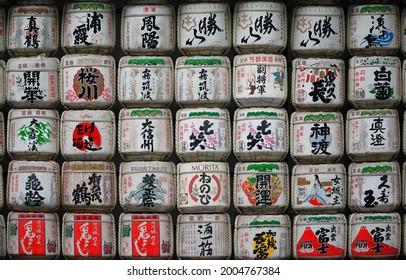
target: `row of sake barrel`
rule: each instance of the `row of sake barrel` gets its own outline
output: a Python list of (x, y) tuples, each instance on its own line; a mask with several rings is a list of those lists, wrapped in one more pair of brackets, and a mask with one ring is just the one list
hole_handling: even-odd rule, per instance
[[(116, 130), (118, 137), (117, 143), (119, 156), (125, 161), (136, 160), (167, 160), (172, 156), (174, 148), (178, 157), (182, 162), (199, 161), (227, 161), (232, 150), (238, 161), (283, 161), (289, 153), (295, 163), (332, 163), (341, 161), (345, 151), (350, 159), (357, 162), (366, 161), (391, 161), (397, 157), (401, 149), (401, 133), (399, 116), (397, 109), (352, 109), (347, 112), (346, 125), (340, 112), (292, 112), (289, 123), (287, 111), (281, 108), (253, 108), (237, 109), (234, 114), (234, 123), (232, 131), (229, 110), (218, 108), (183, 108), (176, 112), (174, 134), (172, 112), (168, 109), (139, 108), (141, 109), (120, 109), (117, 130), (115, 113), (109, 110), (64, 110), (60, 118), (57, 110), (41, 109), (11, 109), (8, 114), (7, 123), (7, 141), (4, 132), (4, 119), (2, 133), (2, 155), (6, 154), (5, 141), (8, 155), (14, 160), (54, 160), (60, 153), (67, 160), (94, 160), (109, 161), (116, 155)], [(403, 152), (406, 152), (406, 142), (403, 138)]]
[[(285, 56), (268, 54), (235, 55), (232, 72), (228, 56), (183, 56), (177, 58), (175, 68), (171, 58), (166, 56), (123, 57), (119, 60), (117, 75), (115, 59), (111, 56), (99, 55), (64, 55), (59, 63), (59, 59), (42, 56), (9, 59), (6, 66), (3, 62), (0, 68), (1, 85), (0, 106), (4, 105), (5, 101), (13, 108), (55, 108), (61, 103), (67, 109), (108, 109), (114, 106), (117, 98), (120, 104), (125, 107), (167, 107), (175, 100), (180, 107), (226, 107), (232, 98), (239, 107), (283, 107), (289, 95), (287, 61)], [(292, 76), (290, 88), (290, 100), (295, 109), (309, 111), (336, 111), (343, 107), (346, 100), (355, 108), (395, 108), (401, 101), (406, 102), (406, 83), (403, 82), (406, 76), (406, 63), (394, 56), (377, 56), (363, 57), (355, 56), (348, 61), (348, 79), (344, 60), (339, 59), (313, 58), (299, 58), (292, 61)]]
[(230, 218), (228, 214), (181, 214), (177, 217), (176, 234), (174, 232), (172, 217), (168, 214), (156, 213), (146, 214), (136, 213), (128, 214), (122, 213), (118, 220), (118, 231), (112, 214), (95, 214), (87, 213), (79, 214), (65, 213), (60, 227), (58, 215), (51, 213), (25, 213), (9, 212), (6, 226), (4, 220), (0, 215), (0, 257), (8, 256), (14, 259), (57, 259), (61, 252), (66, 259), (115, 259), (118, 250), (118, 256), (123, 259), (173, 259), (175, 248), (174, 234), (176, 238), (176, 257), (180, 259), (230, 259), (234, 248), (234, 258), (239, 259), (325, 259), (396, 259), (401, 255), (403, 239), (403, 255), (406, 255), (405, 232), (406, 217), (401, 222), (401, 216), (397, 213), (351, 214), (348, 219), (343, 214), (323, 215), (298, 215), (293, 218), (293, 226), (288, 215), (240, 215), (236, 217), (232, 234)]
[[(183, 55), (225, 55), (233, 46), (238, 53), (280, 53), (284, 51), (288, 42), (287, 11), (286, 5), (282, 2), (248, 1), (241, 1), (236, 4), (232, 18), (229, 3), (183, 3), (178, 6), (176, 17), (174, 7), (169, 4), (136, 4), (127, 5), (122, 9), (120, 43), (124, 53), (134, 55), (143, 55), (147, 54), (168, 55), (174, 51), (176, 45)], [(406, 36), (400, 31), (406, 20), (405, 14), (400, 15), (398, 6), (389, 4), (367, 4), (365, 5), (351, 5), (348, 9), (348, 15), (346, 20), (343, 8), (338, 6), (298, 6), (293, 9), (290, 36), (290, 49), (295, 56), (338, 57), (347, 49), (353, 54), (364, 55), (374, 55), (378, 54), (395, 55), (399, 49), (406, 54)], [(116, 12), (114, 4), (88, 1), (90, 2), (65, 3), (61, 23), (61, 46), (65, 53), (88, 53), (111, 54), (116, 44)], [(56, 6), (19, 5), (8, 9), (6, 48), (12, 56), (36, 55), (43, 53), (50, 55), (55, 55), (59, 47), (59, 14)], [(5, 27), (5, 14), (3, 9), (1, 18)]]
[[(341, 164), (295, 165), (290, 173), (285, 162), (252, 162), (236, 163), (233, 175), (227, 162), (199, 162), (179, 163), (176, 167), (173, 162), (148, 161), (122, 162), (117, 173), (114, 162), (84, 161), (71, 161), (62, 163), (62, 172), (58, 163), (51, 161), (11, 161), (8, 167), (5, 200), (8, 207), (11, 211), (32, 212), (58, 212), (61, 204), (68, 212), (77, 212), (90, 211), (96, 213), (110, 213), (117, 205), (117, 195), (123, 212), (171, 212), (176, 206), (179, 213), (219, 213), (229, 211), (232, 199), (234, 208), (241, 214), (278, 214), (285, 213), (289, 206), (296, 214), (340, 213), (347, 209), (356, 212), (380, 213), (397, 211), (406, 207), (406, 163), (401, 171), (398, 161), (386, 162), (352, 163), (347, 168)], [(3, 187), (0, 187), (0, 210), (3, 205)], [(233, 182), (229, 179), (233, 176)]]

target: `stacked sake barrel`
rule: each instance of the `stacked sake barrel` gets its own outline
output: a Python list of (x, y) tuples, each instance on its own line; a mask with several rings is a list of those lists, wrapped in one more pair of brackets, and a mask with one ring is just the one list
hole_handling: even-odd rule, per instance
[(342, 259), (346, 257), (347, 247), (347, 222), (346, 217), (343, 213), (346, 205), (346, 170), (342, 162), (344, 151), (344, 124), (341, 110), (344, 104), (345, 96), (345, 63), (341, 58), (345, 49), (345, 21), (343, 8), (335, 1), (302, 1), (297, 1), (299, 5), (292, 10), (292, 17), (290, 39), (290, 51), (294, 58), (292, 64), (291, 103), (295, 109), (290, 118), (290, 155), (296, 165), (292, 168), (291, 185), (291, 206), (296, 215), (293, 219), (292, 240), (292, 254), (295, 259)]
[[(4, 216), (0, 215), (0, 259), (5, 258), (6, 254), (6, 224)], [(3, 108), (5, 101), (5, 85), (4, 81), (5, 71), (5, 64), (4, 60), (0, 60), (0, 108)], [(1, 122), (1, 133), (0, 138), (2, 144), (0, 150), (0, 159), (3, 160), (6, 152), (5, 145), (4, 146), (5, 137), (4, 114), (2, 113), (0, 114)], [(4, 205), (4, 195), (3, 172), (3, 168), (0, 168), (0, 211)], [(5, 10), (3, 6), (6, 1), (0, 1), (0, 26), (6, 26), (6, 21)], [(0, 57), (2, 57), (6, 50), (5, 47), (5, 35), (3, 32), (0, 36)]]
[(61, 147), (61, 154), (65, 160), (62, 165), (61, 178), (62, 204), (67, 211), (63, 214), (62, 229), (62, 255), (68, 259), (113, 259), (116, 255), (116, 234), (115, 219), (112, 212), (116, 205), (117, 197), (117, 184), (116, 167), (113, 161), (116, 151), (116, 116), (111, 109), (115, 103), (116, 97), (116, 61), (111, 55), (116, 42), (115, 6), (107, 1), (84, 2), (75, 1), (66, 3), (63, 8), (61, 34), (61, 47), (65, 54), (61, 59), (61, 67), (59, 79), (59, 87), (61, 102), (65, 110), (61, 113), (61, 127), (60, 131)]
[(287, 59), (282, 53), (286, 49), (287, 41), (287, 10), (285, 4), (280, 2), (240, 1), (235, 5), (233, 21), (233, 45), (237, 54), (234, 58), (233, 73), (233, 98), (238, 107), (234, 112), (233, 143), (234, 155), (238, 161), (235, 166), (234, 173), (233, 199), (235, 207), (239, 214), (235, 219), (234, 240), (234, 254), (236, 259), (289, 259), (291, 255), (291, 221), (289, 216), (285, 213), (289, 204), (289, 169), (285, 159), (288, 153), (289, 139), (288, 113), (284, 107), (288, 94), (288, 82)]
[(348, 252), (349, 257), (353, 259), (393, 259), (399, 257), (401, 245), (401, 218), (397, 211), (401, 203), (401, 169), (397, 160), (400, 149), (400, 123), (398, 111), (396, 107), (402, 99), (402, 77), (400, 58), (396, 56), (400, 46), (399, 8), (395, 5), (381, 5), (380, 4), (353, 4), (348, 8), (347, 23), (347, 49), (352, 56), (349, 60), (347, 99), (352, 108), (347, 111), (346, 130), (346, 145), (347, 155), (353, 161), (348, 167), (348, 207), (351, 211), (348, 221), (349, 229)]
[(177, 208), (180, 213), (177, 218), (176, 239), (176, 251), (178, 259), (227, 259), (231, 257), (232, 251), (231, 228), (231, 220), (227, 211), (230, 206), (230, 167), (227, 161), (231, 153), (231, 123), (229, 111), (225, 108), (231, 100), (231, 65), (229, 59), (226, 55), (231, 47), (231, 13), (229, 3), (223, 2), (208, 1), (204, 3), (181, 3), (177, 10), (177, 45), (181, 55), (177, 58), (175, 66), (175, 100), (179, 108), (176, 113), (175, 149), (180, 162), (177, 166)]
[(164, 1), (129, 1), (122, 11), (121, 30), (121, 48), (126, 55), (120, 59), (118, 74), (118, 100), (124, 107), (120, 112), (118, 130), (118, 151), (122, 160), (120, 164), (119, 181), (119, 199), (121, 207), (125, 212), (119, 215), (118, 246), (118, 253), (121, 259), (171, 259), (174, 253), (174, 230), (171, 212), (174, 208), (176, 203), (176, 165), (171, 159), (173, 152), (173, 117), (172, 112), (168, 107), (173, 102), (174, 90), (174, 72), (173, 61), (169, 56), (175, 49), (175, 8)]
[[(59, 44), (58, 39), (59, 34), (58, 11), (54, 1), (34, 1), (28, 4), (18, 0), (17, 6), (13, 6), (8, 10), (6, 47), (11, 58), (7, 61), (6, 70), (1, 82), (6, 84), (6, 100), (9, 107), (7, 122), (7, 152), (11, 160), (8, 166), (6, 193), (6, 200), (9, 210), (7, 221), (7, 254), (14, 259), (57, 259), (60, 254), (60, 225), (57, 213), (60, 206), (60, 165), (55, 161), (59, 154), (59, 114), (56, 108), (60, 103), (58, 87), (59, 60), (54, 57), (58, 49)], [(38, 38), (39, 33), (43, 39)]]

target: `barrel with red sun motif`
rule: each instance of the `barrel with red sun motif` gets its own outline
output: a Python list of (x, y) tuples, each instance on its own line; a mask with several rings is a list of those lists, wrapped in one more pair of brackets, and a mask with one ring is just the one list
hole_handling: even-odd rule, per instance
[(103, 214), (83, 213), (79, 214), (69, 213), (65, 213), (63, 217), (62, 230), (62, 254), (67, 259), (113, 259), (116, 254), (116, 236), (114, 218), (113, 214)]
[(66, 110), (62, 112), (61, 121), (61, 155), (67, 160), (92, 160), (107, 161), (112, 159), (115, 153), (116, 141), (116, 131), (115, 116), (113, 112), (109, 110)]
[(344, 214), (334, 214), (330, 215), (320, 214), (314, 215), (298, 215), (294, 217), (293, 224), (292, 238), (293, 246), (293, 257), (296, 259), (344, 259), (347, 251), (347, 221)]
[(354, 213), (349, 216), (348, 224), (349, 228), (348, 252), (350, 259), (395, 259), (400, 255), (401, 245), (401, 219), (399, 213), (395, 212), (389, 213)]
[(171, 216), (167, 213), (122, 213), (119, 218), (119, 222), (118, 249), (120, 258), (125, 259), (169, 259), (173, 256), (174, 248), (174, 244), (173, 225)]
[(57, 213), (43, 213), (21, 212), (11, 212), (8, 214), (7, 227), (7, 254), (13, 259), (58, 259), (60, 252), (60, 243), (59, 220)]

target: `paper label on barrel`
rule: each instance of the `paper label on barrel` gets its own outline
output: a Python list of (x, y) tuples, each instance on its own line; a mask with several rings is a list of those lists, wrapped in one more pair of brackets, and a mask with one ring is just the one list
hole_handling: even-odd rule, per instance
[[(25, 106), (30, 106), (34, 108), (35, 104), (44, 103), (51, 101), (56, 101), (58, 98), (58, 73), (55, 68), (55, 71), (40, 71), (41, 69), (46, 70), (43, 68), (48, 67), (46, 63), (38, 61), (35, 66), (35, 69), (25, 69), (25, 71), (14, 72), (11, 69), (8, 74), (8, 99), (11, 101), (21, 102)], [(22, 61), (18, 66), (20, 68), (27, 68), (27, 64)]]
[[(80, 221), (80, 219), (76, 219), (74, 226), (75, 226), (74, 231), (74, 238), (75, 242), (74, 253), (75, 256), (83, 256), (88, 257), (97, 256), (101, 256), (102, 245), (101, 230), (101, 222), (89, 222), (88, 220)], [(96, 216), (93, 218), (96, 220), (101, 220)]]
[(10, 220), (8, 239), (8, 251), (10, 255), (30, 257), (56, 255), (59, 253), (58, 236), (57, 237), (58, 228), (57, 221), (49, 219), (51, 214), (35, 213), (15, 213)]
[(138, 258), (147, 257), (155, 257), (170, 256), (171, 248), (170, 238), (172, 229), (169, 222), (160, 220), (160, 215), (134, 214), (131, 217), (131, 221), (121, 223), (122, 228), (121, 245), (121, 254), (124, 256), (130, 256)]
[[(199, 12), (188, 13), (186, 12), (180, 15), (180, 24), (181, 22), (180, 30), (181, 46), (183, 48), (197, 48), (227, 47), (229, 44), (229, 40), (230, 32), (228, 24), (229, 18), (230, 15), (226, 12), (220, 11), (215, 11), (208, 13), (201, 9)], [(209, 6), (216, 6), (220, 4), (210, 3)], [(225, 9), (224, 4), (221, 9)]]
[[(165, 67), (159, 67), (159, 64), (158, 66), (153, 68), (147, 66), (143, 67), (140, 65), (135, 65), (132, 67), (124, 67), (120, 69), (121, 74), (119, 78), (120, 80), (120, 90), (119, 88), (120, 99), (123, 103), (131, 101), (132, 102), (139, 101), (145, 103), (152, 101), (166, 103), (171, 101), (171, 92), (173, 92), (172, 83), (172, 75), (171, 68)], [(157, 58), (157, 64), (162, 62), (158, 62), (159, 58)], [(162, 60), (163, 65), (166, 63)], [(129, 60), (129, 66), (131, 63)]]
[(128, 120), (128, 118), (121, 120), (121, 140), (121, 152), (125, 153), (129, 153), (133, 152), (137, 153), (168, 153), (172, 150), (171, 131), (171, 121), (167, 112), (158, 109), (149, 111), (143, 110), (134, 110), (125, 112), (124, 117), (134, 117)]
[(320, 115), (296, 116), (294, 122), (298, 122), (300, 118), (306, 121), (306, 123), (294, 123), (293, 126), (293, 135), (292, 135), (294, 143), (294, 156), (313, 156), (322, 157), (337, 156), (342, 154), (343, 144), (341, 140), (343, 132), (342, 127), (342, 123), (334, 122), (329, 122), (330, 116), (333, 120), (337, 119), (335, 115), (326, 114), (324, 115)]
[(322, 208), (343, 208), (345, 205), (343, 194), (345, 190), (346, 183), (343, 174), (337, 173), (326, 174), (315, 172), (309, 172), (309, 174), (295, 175), (292, 190), (293, 191), (294, 203), (293, 207), (299, 209), (319, 209), (320, 212)]
[(115, 131), (112, 123), (105, 121), (93, 121), (88, 118), (86, 120), (77, 122), (75, 121), (63, 120), (63, 139), (64, 147), (63, 145), (64, 154), (77, 157), (89, 154), (109, 157), (114, 146), (114, 135)]
[(344, 257), (345, 251), (346, 246), (344, 237), (346, 233), (345, 230), (344, 225), (336, 224), (317, 224), (319, 225), (305, 226), (297, 226), (296, 234), (297, 238), (297, 243), (293, 245), (296, 246), (296, 255), (299, 257)]
[(380, 63), (381, 65), (374, 66), (370, 65), (366, 65), (366, 67), (355, 67), (352, 79), (354, 79), (354, 86), (351, 90), (352, 98), (360, 102), (366, 102), (370, 100), (375, 100), (378, 102), (383, 102), (395, 99), (400, 99), (400, 67), (393, 66), (393, 64), (385, 60)]
[(246, 207), (248, 206), (257, 207), (287, 206), (287, 191), (288, 187), (286, 184), (286, 175), (277, 174), (280, 168), (278, 164), (251, 164), (247, 166), (247, 171), (252, 170), (252, 174), (237, 174), (236, 186), (237, 198), (237, 206)]
[(35, 256), (44, 256), (45, 254), (46, 243), (45, 238), (45, 220), (35, 219), (30, 220), (18, 220), (19, 250), (20, 255)]
[(319, 62), (315, 61), (310, 65), (310, 61), (303, 61), (302, 65), (297, 67), (295, 70), (296, 78), (295, 93), (295, 101), (298, 105), (301, 104), (332, 106), (340, 104), (343, 102), (343, 90), (344, 86), (342, 83), (344, 73), (339, 69), (335, 62), (328, 63), (328, 61)]
[(134, 209), (134, 212), (143, 210), (154, 211), (165, 210), (171, 208), (174, 202), (174, 177), (167, 174), (156, 172), (137, 173), (122, 175), (121, 178), (121, 190), (122, 202), (126, 208)]
[(238, 246), (237, 250), (239, 258), (248, 259), (256, 259), (260, 260), (269, 259), (280, 259), (290, 257), (289, 233), (289, 229), (280, 227), (252, 227), (250, 228), (240, 228), (237, 232), (237, 242), (236, 246)]
[(224, 207), (228, 206), (229, 182), (229, 173), (224, 173), (219, 171), (219, 167), (215, 164), (208, 165), (204, 168), (201, 168), (201, 165), (192, 166), (192, 170), (196, 170), (193, 172), (184, 174), (180, 173), (179, 175), (179, 207), (182, 208), (207, 207), (214, 206)]
[(149, 256), (160, 256), (160, 224), (157, 220), (157, 216), (155, 216), (155, 219), (151, 219), (151, 221), (133, 221), (131, 227), (132, 225), (132, 241), (133, 239), (132, 248), (133, 256), (140, 256), (144, 257)]
[[(228, 129), (227, 122), (222, 120), (207, 118), (197, 118), (179, 122), (179, 146), (181, 152), (195, 152), (208, 151), (212, 152), (219, 151), (228, 151), (228, 140), (227, 142)], [(220, 114), (217, 115), (220, 119)]]
[[(180, 102), (184, 102), (195, 101), (199, 102), (216, 101), (220, 102), (228, 99), (229, 89), (229, 72), (227, 68), (221, 66), (222, 62), (219, 58), (217, 62), (215, 58), (211, 59), (207, 59), (204, 63), (208, 63), (212, 62), (213, 66), (207, 66), (203, 65), (199, 66), (183, 68), (177, 70), (177, 88), (178, 98)], [(219, 64), (220, 66), (215, 66)]]
[(54, 50), (56, 51), (58, 47), (58, 37), (57, 28), (58, 24), (57, 15), (57, 9), (39, 6), (27, 7), (22, 6), (22, 7), (13, 8), (11, 11), (9, 26), (8, 48), (11, 50), (16, 49), (22, 49), (31, 50), (35, 53), (37, 49), (39, 54), (41, 49)]
[(9, 134), (10, 140), (10, 148), (12, 152), (29, 152), (33, 154), (37, 153), (39, 154), (44, 152), (51, 153), (57, 153), (58, 129), (57, 120), (45, 119), (42, 117), (47, 115), (47, 112), (43, 110), (37, 110), (33, 111), (29, 110), (22, 110), (22, 115), (26, 118), (16, 119), (10, 119), (10, 129)]
[[(235, 142), (238, 152), (259, 152), (263, 151), (264, 153), (271, 152), (286, 151), (288, 145), (285, 141), (287, 131), (286, 130), (286, 125), (284, 121), (274, 120), (270, 118), (245, 120), (237, 121), (237, 133)], [(278, 116), (275, 112), (273, 116)]]
[(14, 172), (9, 174), (8, 194), (9, 192), (8, 202), (11, 207), (16, 207), (20, 209), (22, 207), (28, 211), (30, 210), (55, 207), (58, 203), (56, 180), (55, 174), (49, 174), (41, 172), (32, 172), (28, 173), (18, 172)]
[(73, 222), (65, 222), (64, 228), (65, 240), (65, 255), (73, 257), (97, 257), (112, 256), (114, 251), (113, 236), (113, 224), (109, 221), (104, 220), (101, 215), (87, 214), (73, 214)]
[[(235, 98), (247, 98), (264, 97), (285, 100), (287, 95), (286, 89), (287, 85), (286, 68), (283, 64), (284, 62), (281, 57), (263, 56), (257, 55), (253, 55), (238, 61), (241, 63), (250, 63), (254, 65), (235, 66)], [(275, 65), (268, 65), (270, 62), (275, 62)], [(276, 65), (278, 61), (281, 65)]]
[(400, 246), (398, 239), (400, 229), (397, 224), (389, 223), (382, 223), (380, 222), (375, 224), (356, 224), (352, 225), (351, 246), (351, 256), (356, 257), (371, 257), (396, 256), (399, 254)]
[(390, 118), (382, 115), (369, 116), (371, 117), (365, 118), (349, 119), (349, 152), (354, 153), (392, 153), (398, 151), (400, 143), (398, 142), (399, 137), (398, 124), (395, 117)]
[(340, 16), (333, 13), (329, 14), (329, 10), (326, 10), (320, 7), (320, 10), (311, 12), (307, 15), (303, 13), (294, 16), (293, 30), (294, 34), (292, 44), (292, 48), (296, 50), (305, 50), (310, 51), (316, 49), (327, 49), (337, 50), (342, 43), (341, 41), (343, 20)]
[[(237, 17), (235, 25), (236, 31), (236, 36), (235, 41), (236, 45), (243, 47), (246, 45), (267, 45), (265, 44), (280, 46), (284, 46), (285, 41), (284, 28), (283, 22), (286, 22), (285, 14), (282, 13), (282, 5), (279, 6), (278, 3), (264, 3), (263, 5), (271, 4), (275, 6), (271, 11), (248, 11), (248, 8), (245, 12), (238, 11)], [(251, 3), (245, 3), (240, 5), (241, 10), (242, 9)], [(276, 7), (281, 10), (276, 11)], [(267, 8), (271, 10), (271, 7)], [(257, 5), (262, 5), (262, 3)]]
[(359, 49), (363, 49), (394, 48), (398, 48), (399, 44), (398, 31), (399, 33), (399, 25), (398, 18), (396, 15), (396, 11), (391, 5), (380, 5), (370, 6), (366, 5), (364, 6), (354, 6), (350, 12), (349, 19), (349, 31), (350, 35), (349, 40), (349, 44), (350, 48)]
[(224, 257), (228, 256), (228, 231), (226, 223), (210, 222), (202, 222), (196, 223), (188, 223), (180, 224), (179, 247), (179, 255), (183, 257), (197, 257), (202, 258), (219, 257)]
[(114, 78), (115, 74), (112, 62), (106, 60), (106, 64), (111, 64), (104, 66), (93, 66), (89, 65), (78, 68), (72, 67), (62, 69), (64, 79), (63, 83), (64, 87), (63, 101), (66, 106), (73, 104), (86, 104), (85, 106), (91, 106), (87, 103), (95, 104), (93, 106), (102, 105), (106, 108), (113, 102), (114, 86)]
[(64, 191), (63, 204), (74, 208), (75, 206), (83, 208), (87, 206), (91, 207), (104, 206), (112, 206), (114, 203), (115, 194), (114, 196), (115, 189), (112, 187), (115, 183), (113, 174), (108, 174), (101, 172), (86, 172), (85, 171), (76, 173), (69, 172), (64, 175)]
[[(378, 211), (379, 208), (382, 212), (386, 212), (388, 208), (391, 209), (400, 203), (400, 184), (398, 175), (381, 172), (381, 174), (377, 174), (379, 169), (384, 168), (391, 171), (393, 170), (391, 166), (372, 166), (368, 167), (364, 167), (362, 174), (353, 175), (351, 178), (351, 188), (350, 205), (358, 209), (362, 209), (363, 212), (370, 211)], [(368, 173), (364, 170), (369, 169), (378, 171), (374, 174)]]
[(115, 42), (113, 40), (115, 30), (113, 30), (114, 23), (113, 18), (113, 9), (111, 5), (100, 3), (83, 3), (85, 4), (78, 3), (68, 6), (69, 13), (65, 12), (63, 25), (64, 39), (61, 46), (74, 47), (92, 47), (92, 45), (114, 46)]
[(125, 14), (123, 14), (124, 19), (123, 22), (123, 37), (124, 49), (125, 49), (131, 52), (136, 51), (147, 53), (148, 52), (153, 53), (156, 51), (163, 51), (170, 52), (174, 47), (175, 41), (173, 36), (174, 32), (174, 23), (173, 12), (170, 7), (151, 5), (147, 5), (143, 7), (141, 12), (136, 14), (130, 14), (131, 8), (128, 8)]

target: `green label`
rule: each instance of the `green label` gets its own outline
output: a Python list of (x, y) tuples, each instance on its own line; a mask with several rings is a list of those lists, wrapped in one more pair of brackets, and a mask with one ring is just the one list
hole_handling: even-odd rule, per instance
[(393, 217), (388, 215), (386, 216), (382, 215), (378, 215), (376, 216), (364, 216), (363, 219), (365, 221), (393, 221)]
[(68, 238), (72, 238), (73, 236), (73, 226), (71, 225), (67, 225), (65, 228), (65, 237)]
[(130, 115), (131, 117), (135, 116), (139, 117), (152, 116), (152, 117), (157, 116), (163, 116), (163, 112), (161, 110), (157, 109), (139, 109), (137, 110), (132, 110)]
[(388, 5), (376, 5), (374, 6), (366, 6), (362, 8), (361, 8), (360, 12), (363, 13), (381, 13), (390, 12), (392, 11), (392, 7)]
[(247, 117), (278, 117), (278, 113), (274, 112), (260, 111), (256, 112), (249, 112), (247, 113)]
[(281, 222), (276, 220), (266, 221), (268, 220), (264, 220), (262, 221), (254, 221), (249, 223), (250, 226), (266, 226), (277, 225), (281, 225)]
[(89, 9), (105, 9), (105, 5), (101, 3), (90, 2), (87, 2), (83, 3), (77, 3), (73, 4), (72, 8), (76, 10)]
[(382, 173), (389, 172), (393, 171), (393, 170), (392, 166), (386, 165), (382, 166), (367, 166), (362, 168), (361, 173)]
[(247, 169), (248, 171), (253, 170), (260, 172), (269, 172), (275, 170), (280, 170), (280, 166), (277, 164), (249, 164), (247, 167)]
[(127, 225), (123, 225), (122, 230), (122, 236), (125, 237), (130, 237), (131, 233), (131, 228), (129, 224), (125, 224)]
[(319, 222), (326, 221), (328, 222), (333, 221), (338, 221), (338, 218), (334, 216), (313, 216), (308, 218), (308, 221), (315, 221)]
[(216, 112), (210, 112), (205, 111), (201, 112), (191, 112), (189, 115), (189, 117), (220, 117), (220, 113)]
[(336, 120), (336, 115), (334, 114), (309, 114), (304, 117), (304, 121), (323, 121)]
[(186, 59), (184, 62), (185, 65), (222, 65), (222, 62), (220, 58), (200, 58), (198, 59)]
[(360, 112), (360, 115), (363, 116), (368, 116), (385, 115), (392, 115), (393, 113), (393, 111), (392, 110), (378, 109), (376, 110), (365, 110)]
[(161, 58), (130, 58), (128, 61), (128, 65), (165, 65), (165, 59)]
[(46, 144), (51, 142), (52, 128), (50, 124), (45, 122), (41, 122), (33, 118), (29, 125), (24, 125), (20, 128), (18, 130), (18, 135), (22, 141), (27, 141), (35, 139), (35, 144), (39, 145)]

